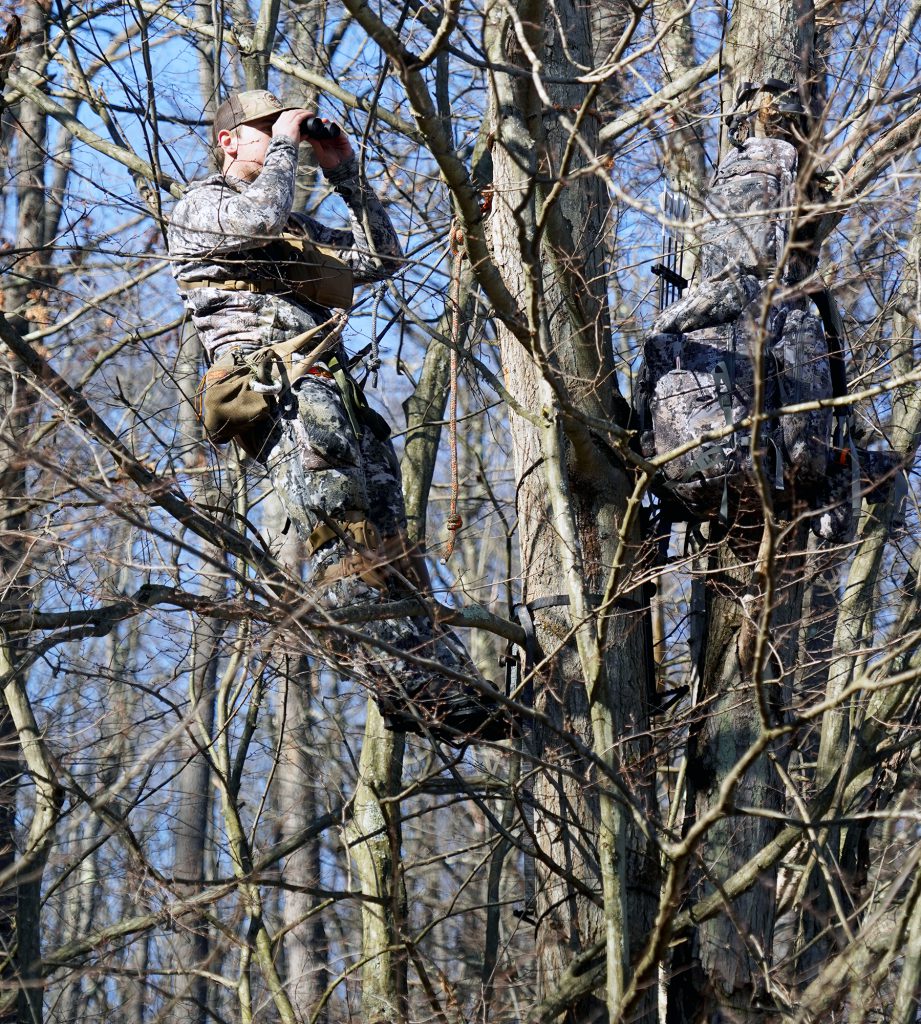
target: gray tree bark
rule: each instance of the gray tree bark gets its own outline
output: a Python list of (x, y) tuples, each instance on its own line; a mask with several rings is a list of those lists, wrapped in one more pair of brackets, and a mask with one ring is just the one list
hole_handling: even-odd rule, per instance
[[(177, 805), (173, 866), (177, 896), (189, 897), (199, 890), (205, 878), (212, 803), (212, 755), (210, 750), (214, 726), (216, 686), (224, 627), (220, 620), (201, 616), (194, 619), (187, 670), (189, 703), (187, 727), (178, 747), (183, 767), (175, 782)], [(193, 328), (186, 327), (177, 363), (177, 395), (181, 446), (176, 456), (189, 467), (202, 470), (197, 487), (199, 500), (215, 508), (222, 497), (218, 482), (204, 462), (203, 429), (191, 403), (202, 371), (202, 348)], [(209, 952), (208, 926), (202, 918), (184, 917), (171, 939), (176, 963), (189, 971), (187, 976), (178, 975), (173, 994), (176, 1001), (172, 1012), (178, 1024), (204, 1024), (208, 1016), (209, 987), (203, 973), (208, 968)], [(223, 555), (219, 547), (203, 545), (204, 571), (197, 590), (212, 600), (219, 600), (226, 591), (226, 581), (214, 567), (222, 562)]]
[(406, 1020), (406, 958), (400, 944), (405, 912), (401, 868), (400, 803), (381, 799), (398, 792), (402, 767), (403, 737), (386, 730), (372, 699), (368, 698), (367, 720), (359, 766), (359, 782), (355, 793), (352, 818), (347, 830), (350, 852), (356, 864), (362, 892), (369, 898), (362, 903), (362, 1019), (371, 1024), (398, 1024)]
[[(706, 709), (690, 741), (688, 782), (698, 818), (725, 796), (726, 781), (744, 753), (761, 738), (787, 703), (788, 678), (802, 607), (802, 553), (805, 549), (805, 530), (792, 529), (781, 543), (770, 509), (762, 521), (742, 519), (731, 525), (713, 552), (700, 706)], [(766, 981), (772, 957), (777, 867), (765, 871), (757, 885), (697, 929), (683, 958), (684, 973), (669, 986), (669, 1023), (754, 1020), (772, 1000)], [(732, 109), (739, 82), (776, 78), (797, 84), (807, 98), (815, 87), (814, 12), (811, 3), (781, 1), (767, 5), (733, 7), (727, 46), (724, 109)], [(775, 820), (743, 812), (719, 819), (705, 834), (699, 850), (700, 869), (695, 878), (695, 896), (702, 899), (770, 843), (779, 830)], [(768, 747), (733, 784), (732, 801), (737, 806), (770, 812), (782, 810), (785, 795), (774, 762), (785, 765), (788, 755), (786, 748)], [(766, 654), (769, 636), (780, 664)]]
[[(631, 815), (648, 813), (651, 781), (639, 735), (648, 720), (648, 680), (644, 631), (639, 623), (643, 599), (631, 579), (632, 553), (638, 551), (638, 523), (628, 515), (629, 482), (623, 467), (597, 447), (579, 414), (617, 421), (618, 407), (611, 394), (612, 360), (605, 302), (606, 270), (601, 256), (607, 198), (597, 177), (574, 179), (561, 191), (553, 183), (582, 165), (582, 152), (567, 150), (569, 126), (588, 96), (574, 65), (592, 62), (587, 10), (576, 5), (554, 5), (553, 17), (538, 3), (518, 7), (522, 36), (517, 39), (502, 9), (492, 8), (488, 52), (495, 64), (530, 67), (526, 52), (540, 52), (541, 68), (547, 83), (552, 109), (527, 78), (494, 74), (495, 200), (490, 222), (496, 263), (527, 318), (527, 342), (500, 326), (499, 336), (506, 381), (520, 412), (511, 415), (525, 600), (536, 603), (534, 622), (540, 656), (534, 705), (550, 722), (535, 739), (546, 766), (535, 783), (536, 835), (547, 864), (559, 865), (558, 871), (544, 870), (538, 885), (538, 938), (543, 990), (554, 989), (574, 954), (604, 935), (607, 949), (607, 1011), (595, 996), (573, 1006), (567, 1019), (584, 1021), (616, 1016), (632, 957), (647, 933), (654, 913), (657, 865)], [(610, 777), (589, 766), (564, 738), (572, 732), (608, 767)], [(654, 999), (644, 999), (636, 1020), (655, 1019)], [(599, 643), (594, 616), (599, 600), (607, 600)], [(591, 121), (578, 125), (589, 147), (596, 141)]]
[[(286, 859), (284, 874), (286, 885), (283, 908), (285, 964), (289, 996), (298, 1013), (321, 1024), (327, 1024), (328, 1014), (325, 1008), (313, 1017), (329, 982), (328, 941), (323, 916), (317, 910), (318, 899), (304, 890), (319, 885), (321, 874), (321, 838), (317, 837), (296, 850)], [(318, 795), (318, 754), (312, 732), (315, 716), (312, 693), (313, 679), (307, 659), (295, 659), (295, 669), (287, 679), (284, 710), (285, 732), (281, 748), (278, 800), (282, 824), (282, 839), (294, 834), (320, 817)]]
[[(32, 99), (22, 98), (15, 109), (15, 155), (12, 174), (16, 183), (16, 248), (24, 254), (4, 280), (3, 309), (10, 325), (21, 334), (43, 318), (43, 290), (51, 281), (44, 251), (46, 218), (45, 171), (47, 161), (45, 115)], [(1, 405), (4, 410), (0, 440), (0, 493), (2, 497), (2, 565), (5, 602), (27, 607), (31, 599), (26, 547), (19, 539), (28, 522), (25, 504), (27, 485), (23, 452), (27, 450), (34, 398), (25, 386), (18, 361), (8, 355), (3, 360)], [(33, 861), (16, 888), (0, 897), (0, 937), (3, 943), (3, 967), (0, 973), (18, 994), (14, 1009), (5, 998), (0, 1019), (34, 1023), (43, 1020), (40, 894), (49, 833), (36, 839), (44, 849), (35, 849)], [(6, 867), (15, 860), (15, 807), (22, 743), (17, 737), (17, 719), (32, 718), (26, 690), (27, 671), (20, 668), (22, 650), (18, 644), (1, 635), (0, 674), (4, 676), (4, 699), (0, 707), (0, 862)], [(47, 63), (48, 12), (37, 2), (27, 2), (22, 14), (22, 35), (18, 55), (21, 75), (39, 83)], [(50, 828), (56, 813), (53, 780), (45, 769), (35, 773), (44, 760), (37, 735), (26, 764), (34, 776), (32, 811), (34, 829)]]

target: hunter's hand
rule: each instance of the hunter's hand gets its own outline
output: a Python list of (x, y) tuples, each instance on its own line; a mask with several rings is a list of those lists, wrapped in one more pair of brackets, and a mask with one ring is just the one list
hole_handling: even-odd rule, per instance
[(306, 109), (292, 109), (283, 111), (274, 121), (271, 133), (273, 137), (286, 137), (298, 144), (301, 140), (301, 122), (314, 115)]
[(342, 132), (333, 139), (323, 139), (305, 138), (302, 134), (302, 122), (317, 116), (311, 111), (300, 108), (283, 111), (275, 120), (272, 127), (272, 137), (284, 136), (298, 144), (306, 141), (313, 147), (319, 166), (325, 170), (330, 170), (338, 166), (353, 156), (354, 152), (348, 137)]

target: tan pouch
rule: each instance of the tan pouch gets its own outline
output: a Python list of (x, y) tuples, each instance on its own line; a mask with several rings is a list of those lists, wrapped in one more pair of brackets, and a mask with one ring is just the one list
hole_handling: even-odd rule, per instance
[[(217, 444), (226, 444), (235, 439), (251, 457), (258, 457), (271, 431), (277, 407), (277, 396), (311, 368), (339, 337), (346, 323), (345, 315), (338, 314), (329, 321), (307, 331), (287, 342), (265, 347), (247, 355), (233, 354), (220, 358), (206, 371), (199, 384), (194, 401), (195, 409), (210, 439)], [(314, 339), (332, 325), (319, 344), (301, 360), (295, 363), (291, 356), (300, 352)]]
[(253, 368), (246, 362), (237, 363), (231, 355), (217, 361), (202, 377), (195, 399), (195, 408), (209, 438), (217, 444), (225, 444), (236, 439), (250, 456), (256, 457), (269, 432), (276, 405), (274, 393), (253, 391), (249, 384), (254, 378)]
[(332, 250), (320, 246), (309, 239), (284, 232), (280, 242), (273, 243), (278, 247), (281, 276), (296, 298), (326, 307), (346, 309), (352, 305), (354, 286), (353, 273), (349, 266), (333, 254)]

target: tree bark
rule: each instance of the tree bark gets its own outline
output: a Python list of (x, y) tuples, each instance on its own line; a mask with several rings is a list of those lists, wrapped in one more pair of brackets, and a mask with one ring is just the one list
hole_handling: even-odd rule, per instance
[[(636, 738), (647, 722), (648, 679), (642, 610), (645, 603), (630, 576), (638, 547), (638, 523), (627, 515), (630, 482), (622, 466), (599, 447), (575, 410), (616, 422), (618, 406), (611, 392), (612, 358), (606, 311), (603, 236), (607, 198), (597, 177), (569, 178), (566, 189), (557, 188), (558, 176), (574, 172), (585, 159), (580, 149), (569, 150), (567, 115), (589, 99), (575, 66), (591, 62), (587, 11), (578, 5), (556, 4), (552, 16), (538, 3), (519, 6), (520, 39), (498, 9), (491, 10), (489, 53), (495, 64), (515, 64), (532, 72), (526, 53), (539, 53), (552, 110), (528, 79), (499, 73), (494, 75), (495, 198), (491, 224), (494, 256), (506, 285), (527, 316), (528, 338), (525, 344), (502, 325), (498, 333), (508, 390), (522, 412), (511, 414), (524, 597), (532, 605), (539, 664), (534, 704), (553, 724), (535, 739), (545, 766), (535, 782), (536, 834), (547, 864), (559, 864), (559, 871), (543, 871), (538, 892), (538, 944), (544, 992), (555, 987), (574, 954), (604, 934), (608, 957), (606, 1003), (612, 1019), (623, 992), (631, 957), (650, 927), (655, 906), (656, 865), (624, 799), (627, 792), (639, 817), (650, 811), (651, 772), (644, 743)], [(571, 732), (609, 768), (610, 778), (590, 767), (566, 740)], [(590, 997), (571, 1009), (571, 1020), (589, 1021), (605, 1013), (600, 1000)], [(608, 601), (599, 644), (593, 616), (602, 594)], [(655, 999), (647, 997), (636, 1020), (654, 1020)], [(588, 147), (597, 142), (591, 120), (578, 126)]]
[[(318, 898), (296, 888), (320, 885), (322, 838), (315, 838), (298, 848), (286, 859), (284, 874), (287, 885), (283, 907), (285, 964), (289, 995), (298, 1013), (318, 1024), (325, 1024), (329, 1018), (325, 1008), (313, 1017), (329, 982), (328, 941), (323, 916), (317, 910)], [(286, 680), (285, 706), (285, 733), (281, 748), (278, 800), (284, 838), (295, 834), (320, 817), (318, 794), (319, 764), (312, 726), (316, 719), (312, 694), (313, 679), (307, 659), (296, 659), (296, 668)]]
[[(788, 677), (802, 605), (802, 554), (805, 549), (804, 529), (791, 529), (782, 541), (769, 509), (763, 522), (743, 518), (731, 525), (716, 549), (708, 579), (707, 632), (699, 719), (689, 748), (688, 786), (698, 818), (717, 800), (732, 768), (788, 703)], [(706, 922), (688, 939), (691, 967), (669, 986), (669, 1022), (697, 1020), (742, 1022), (755, 1019), (772, 1000), (766, 980), (772, 963), (776, 867), (763, 873), (758, 885), (725, 907), (724, 913)], [(733, 7), (727, 44), (724, 110), (733, 109), (738, 83), (776, 78), (798, 85), (801, 96), (809, 97), (815, 85), (814, 52), (814, 13), (811, 2), (780, 0), (776, 4)], [(703, 898), (771, 842), (778, 830), (776, 822), (756, 812), (782, 810), (783, 792), (774, 762), (785, 765), (788, 753), (785, 747), (772, 747), (755, 761), (736, 784), (732, 799), (738, 807), (755, 809), (755, 815), (742, 811), (717, 821), (702, 839), (695, 885), (696, 898)], [(766, 655), (770, 637), (773, 654)]]
[[(175, 784), (177, 805), (173, 865), (177, 896), (190, 897), (200, 890), (205, 878), (212, 803), (212, 744), (214, 724), (216, 686), (224, 623), (198, 615), (192, 628), (188, 661), (188, 700), (187, 727), (179, 744), (179, 756), (183, 765)], [(196, 488), (200, 502), (216, 508), (221, 498), (219, 485), (205, 462), (202, 424), (193, 411), (192, 399), (203, 369), (201, 344), (190, 325), (185, 330), (177, 364), (177, 399), (180, 405), (179, 423), (182, 445), (175, 455), (189, 469), (201, 469)], [(176, 1002), (172, 1012), (178, 1024), (204, 1024), (208, 1017), (209, 987), (204, 975), (209, 961), (208, 927), (204, 919), (184, 918), (171, 939), (176, 963), (189, 970), (188, 976), (178, 975), (173, 994)], [(220, 547), (204, 545), (202, 565), (207, 567), (197, 589), (209, 599), (219, 601), (226, 591), (226, 580), (212, 567), (223, 559)]]
[[(27, 844), (34, 862), (15, 888), (0, 899), (0, 941), (4, 950), (1, 976), (19, 996), (13, 1006), (7, 997), (1, 1003), (0, 1020), (39, 1024), (43, 1018), (40, 900), (43, 872), (57, 809), (56, 780), (49, 769), (37, 729), (28, 736), (30, 746), (26, 764), (34, 780), (32, 811), (33, 827)], [(21, 334), (45, 316), (43, 288), (49, 283), (49, 269), (45, 264), (45, 115), (32, 99), (22, 98), (16, 108), (15, 155), (12, 174), (16, 185), (16, 246), (23, 255), (4, 279), (1, 304), (13, 329)], [(2, 563), (4, 602), (27, 608), (33, 600), (23, 533), (28, 523), (25, 451), (34, 408), (34, 397), (27, 390), (19, 361), (8, 354), (3, 357), (2, 376), (3, 421), (0, 430), (0, 492), (2, 496), (0, 559)], [(23, 732), (32, 716), (26, 689), (28, 671), (20, 667), (22, 646), (0, 632), (0, 675), (4, 677), (3, 700), (0, 704), (0, 867), (8, 867), (15, 861), (15, 814)], [(38, 2), (27, 2), (22, 13), (22, 35), (18, 55), (21, 75), (39, 83), (47, 63), (48, 13)]]
[(399, 803), (392, 801), (384, 803), (383, 798), (398, 792), (402, 767), (403, 737), (386, 730), (373, 700), (368, 698), (367, 719), (359, 766), (359, 780), (354, 799), (353, 815), (347, 831), (350, 850), (357, 867), (362, 892), (367, 898), (362, 904), (362, 1019), (370, 1024), (399, 1024), (406, 1020), (406, 962), (400, 941), (405, 913), (401, 866), (401, 836)]

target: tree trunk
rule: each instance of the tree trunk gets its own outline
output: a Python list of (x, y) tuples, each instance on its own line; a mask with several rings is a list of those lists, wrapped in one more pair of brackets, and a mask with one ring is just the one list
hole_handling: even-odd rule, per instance
[[(214, 725), (216, 684), (224, 627), (220, 620), (201, 616), (194, 619), (187, 666), (189, 698), (186, 729), (179, 744), (179, 756), (183, 765), (175, 784), (177, 804), (173, 866), (178, 897), (190, 897), (200, 890), (205, 877), (212, 802), (211, 745)], [(192, 400), (202, 369), (202, 348), (193, 328), (186, 327), (177, 363), (177, 397), (180, 404), (179, 433), (185, 445), (175, 453), (188, 469), (201, 469), (196, 486), (200, 502), (215, 508), (222, 497), (216, 480), (205, 463), (202, 426), (193, 409)], [(175, 1005), (171, 1012), (179, 1024), (204, 1024), (208, 1016), (208, 984), (203, 974), (208, 968), (209, 950), (208, 927), (204, 920), (188, 916), (181, 921), (171, 940), (176, 962), (190, 973), (178, 976), (174, 988)], [(208, 565), (196, 589), (216, 602), (226, 592), (226, 582), (213, 567), (224, 557), (218, 547), (204, 545), (203, 553)]]
[[(313, 1016), (329, 982), (328, 940), (322, 914), (317, 912), (318, 898), (296, 888), (320, 885), (322, 839), (318, 837), (302, 846), (286, 858), (284, 875), (287, 886), (284, 898), (283, 918), (285, 927), (284, 947), (289, 996), (298, 1013), (318, 1024), (326, 1024), (328, 1014), (325, 1007), (317, 1016)], [(318, 796), (318, 758), (312, 728), (315, 718), (312, 694), (313, 679), (307, 659), (298, 659), (293, 662), (297, 666), (287, 679), (285, 699), (285, 734), (282, 742), (278, 800), (284, 838), (298, 832), (320, 816)]]
[[(802, 606), (802, 554), (805, 549), (805, 530), (793, 528), (781, 541), (770, 511), (765, 511), (766, 522), (740, 520), (730, 526), (716, 548), (709, 578), (706, 641), (699, 721), (689, 749), (689, 788), (699, 819), (719, 801), (726, 802), (726, 786), (743, 754), (758, 742), (788, 702), (788, 678)], [(689, 937), (695, 966), (671, 984), (669, 1021), (753, 1021), (772, 1000), (766, 981), (771, 964), (777, 868), (764, 872), (759, 883)], [(727, 49), (724, 109), (733, 109), (738, 83), (776, 78), (798, 85), (803, 96), (811, 97), (814, 87), (814, 12), (811, 4), (781, 0), (769, 5), (733, 7)], [(699, 852), (700, 872), (696, 879), (696, 897), (707, 895), (769, 843), (779, 828), (774, 820), (741, 811), (715, 821), (703, 838)], [(787, 749), (768, 745), (732, 785), (731, 805), (774, 813), (784, 807), (783, 789), (774, 763), (786, 764)]]
[(362, 892), (369, 898), (362, 903), (362, 1020), (370, 1024), (398, 1024), (406, 1020), (406, 964), (400, 941), (405, 913), (401, 868), (401, 835), (399, 802), (382, 803), (382, 798), (398, 793), (402, 768), (403, 737), (386, 730), (373, 700), (369, 698), (367, 705), (367, 720), (359, 766), (359, 780), (354, 799), (353, 815), (347, 833), (351, 854), (356, 863)]
[[(654, 912), (657, 868), (623, 798), (625, 791), (639, 817), (649, 812), (652, 775), (641, 739), (649, 713), (646, 632), (641, 623), (644, 601), (631, 578), (632, 560), (638, 548), (638, 523), (626, 515), (630, 487), (624, 467), (595, 441), (579, 414), (617, 420), (605, 299), (606, 272), (602, 255), (607, 197), (597, 177), (569, 178), (566, 189), (554, 188), (559, 176), (572, 174), (585, 159), (578, 147), (567, 154), (567, 116), (590, 99), (575, 65), (591, 63), (588, 10), (573, 4), (556, 5), (552, 14), (535, 3), (518, 9), (525, 38), (519, 48), (509, 24), (497, 10), (489, 27), (489, 52), (494, 62), (528, 67), (528, 76), (495, 75), (495, 196), (491, 227), (495, 259), (507, 287), (526, 313), (529, 336), (524, 344), (503, 326), (498, 331), (508, 390), (522, 412), (511, 414), (524, 594), (532, 609), (539, 661), (534, 706), (552, 722), (535, 739), (545, 766), (535, 782), (536, 836), (544, 856), (538, 896), (538, 941), (543, 991), (553, 990), (574, 954), (604, 935), (607, 949), (607, 1012), (595, 996), (572, 1008), (571, 1020), (616, 1019), (631, 959), (648, 933)], [(552, 111), (532, 87), (524, 45), (541, 54), (542, 69), (553, 104)], [(570, 745), (566, 734), (574, 734), (608, 768), (604, 776)], [(645, 997), (636, 1020), (655, 1020), (655, 998)], [(589, 147), (596, 139), (592, 120), (579, 125)], [(599, 643), (594, 610), (606, 600)]]
[[(45, 252), (45, 116), (33, 101), (23, 98), (17, 106), (13, 179), (16, 183), (17, 211), (16, 249), (25, 254), (5, 277), (1, 305), (12, 328), (22, 334), (44, 318), (43, 289), (49, 278)], [(2, 563), (4, 603), (27, 608), (32, 600), (26, 546), (21, 541), (28, 522), (25, 504), (27, 490), (25, 454), (35, 398), (26, 390), (18, 361), (6, 355), (2, 368), (3, 429), (0, 438), (0, 487), (2, 494)], [(35, 1024), (42, 1020), (40, 892), (50, 833), (35, 836), (34, 861), (15, 891), (6, 892), (0, 902), (0, 942), (3, 948), (3, 979), (19, 991), (15, 1009), (4, 998), (0, 1019)], [(14, 823), (22, 741), (16, 737), (31, 714), (26, 691), (27, 670), (20, 668), (21, 647), (0, 632), (0, 675), (4, 675), (4, 699), (0, 707), (0, 866), (7, 867), (15, 860)], [(39, 3), (27, 2), (22, 14), (22, 38), (18, 55), (21, 75), (40, 83), (47, 63), (47, 12)], [(34, 829), (50, 828), (56, 813), (55, 781), (40, 765), (44, 759), (38, 732), (31, 736), (34, 757), (26, 760), (34, 780), (32, 816)]]

